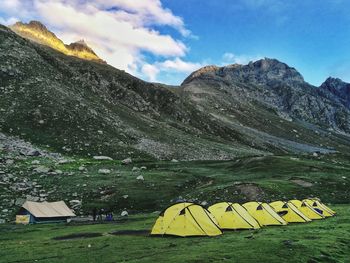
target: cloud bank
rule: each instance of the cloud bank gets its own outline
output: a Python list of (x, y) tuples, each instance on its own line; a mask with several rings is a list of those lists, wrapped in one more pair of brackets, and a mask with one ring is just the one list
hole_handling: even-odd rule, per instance
[[(120, 0), (30, 0), (23, 1), (17, 0), (0, 0), (1, 12), (7, 16), (0, 18), (0, 23), (7, 24), (12, 24), (18, 20), (25, 21), (36, 19), (41, 21), (60, 38), (65, 42), (70, 43), (83, 38), (95, 51), (99, 56), (113, 66), (150, 81), (156, 81), (159, 73), (168, 71), (185, 72), (191, 72), (202, 65), (185, 61), (184, 58), (188, 52), (188, 48), (181, 39), (191, 36), (191, 32), (186, 27), (182, 18), (174, 14), (171, 10), (164, 8), (160, 0), (144, 0), (140, 1)], [(174, 34), (164, 34), (154, 28), (167, 27), (173, 30)], [(156, 57), (155, 61), (146, 61), (148, 56)], [(173, 35), (178, 35), (177, 39)]]

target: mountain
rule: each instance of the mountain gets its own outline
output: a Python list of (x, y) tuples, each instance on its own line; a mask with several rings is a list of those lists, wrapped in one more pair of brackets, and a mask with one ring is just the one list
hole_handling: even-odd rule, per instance
[[(252, 62), (247, 65), (232, 65), (218, 68), (212, 67), (208, 70), (205, 68), (193, 73), (183, 82), (182, 87), (184, 93), (194, 101), (198, 101), (206, 106), (225, 105), (228, 111), (236, 111), (230, 105), (245, 105), (248, 109), (250, 104), (258, 104), (269, 107), (279, 115), (287, 118), (310, 123), (326, 129), (331, 129), (348, 133), (350, 130), (350, 110), (349, 105), (344, 102), (340, 103), (340, 100), (346, 101), (349, 93), (347, 89), (349, 86), (339, 80), (333, 85), (329, 79), (319, 88), (313, 86), (305, 82), (303, 78), (299, 72), (278, 60), (266, 58), (255, 62)], [(202, 94), (211, 94), (210, 101), (203, 99)], [(254, 118), (255, 115), (249, 118)]]
[(325, 82), (321, 85), (319, 90), (322, 95), (327, 97), (332, 100), (343, 105), (348, 108), (350, 108), (350, 84), (344, 82), (341, 80), (342, 79), (329, 77)]
[[(327, 153), (336, 151), (348, 152), (350, 146), (349, 133), (349, 108), (319, 91), (322, 90), (307, 83), (296, 70), (283, 63), (273, 59), (263, 59), (247, 65), (232, 65), (224, 67), (209, 66), (192, 73), (181, 86), (176, 87), (145, 82), (97, 60), (86, 60), (57, 51), (58, 43), (63, 43), (43, 26), (34, 22), (37, 28), (35, 32), (39, 32), (35, 39), (51, 39), (55, 44), (48, 41), (33, 41), (32, 34), (15, 33), (6, 27), (0, 25), (0, 83), (0, 131), (10, 136), (16, 136), (52, 151), (81, 156), (107, 155), (116, 158), (130, 157), (144, 159), (152, 158), (159, 159), (210, 160), (232, 159), (237, 156), (269, 155), (274, 154), (322, 152)], [(84, 50), (88, 48), (84, 43), (70, 44), (70, 50)]]
[(69, 56), (73, 56), (87, 60), (97, 61), (98, 62), (105, 63), (102, 59), (101, 60), (89, 46), (82, 40), (66, 45), (53, 33), (47, 29), (45, 25), (38, 21), (31, 21), (27, 24), (18, 22), (9, 27), (19, 35), (23, 37), (44, 45), (46, 45)]

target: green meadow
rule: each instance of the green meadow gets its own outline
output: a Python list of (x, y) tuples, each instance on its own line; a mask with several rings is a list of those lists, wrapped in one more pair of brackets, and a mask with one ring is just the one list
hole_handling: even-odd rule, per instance
[(73, 263), (100, 262), (222, 262), (306, 262), (310, 263), (323, 262), (350, 262), (350, 205), (336, 205), (331, 207), (337, 211), (338, 215), (334, 217), (302, 224), (290, 224), (286, 226), (265, 227), (259, 230), (252, 231), (248, 230), (225, 232), (222, 236), (214, 237), (179, 238), (173, 237), (150, 237), (146, 231), (150, 230), (157, 216), (156, 214), (140, 214), (132, 216), (125, 220), (112, 223), (94, 224), (78, 224), (32, 225), (24, 226), (11, 224), (0, 226), (0, 254), (1, 262), (13, 263), (38, 262), (42, 263), (69, 262)]
[[(350, 262), (350, 165), (349, 156), (334, 154), (317, 156), (274, 156), (238, 158), (230, 161), (195, 161), (181, 162), (159, 161), (135, 161), (130, 165), (122, 165), (120, 161), (101, 161), (73, 158), (69, 163), (59, 164), (50, 159), (40, 158), (40, 164), (55, 170), (60, 169), (63, 174), (52, 176), (43, 176), (32, 172), (35, 157), (16, 161), (14, 165), (7, 166), (6, 171), (16, 175), (20, 179), (28, 178), (40, 184), (45, 191), (51, 192), (48, 201), (64, 199), (69, 205), (69, 200), (74, 199), (82, 200), (82, 207), (77, 214), (88, 215), (93, 207), (109, 209), (114, 212), (116, 222), (111, 223), (73, 222), (66, 224), (28, 225), (17, 225), (10, 223), (0, 225), (0, 262), (8, 263), (21, 262), (70, 262), (74, 263), (99, 262), (255, 262)], [(149, 233), (160, 211), (180, 198), (210, 205), (222, 201), (230, 201), (242, 203), (253, 200), (270, 202), (276, 200), (303, 199), (311, 196), (319, 197), (339, 214), (334, 217), (302, 224), (292, 224), (282, 227), (267, 227), (254, 231), (247, 230), (227, 232), (218, 237), (177, 238), (173, 237), (150, 237)], [(11, 200), (17, 198), (16, 193), (3, 188), (2, 195)], [(98, 169), (111, 169), (109, 174), (99, 174)], [(130, 213), (128, 218), (119, 216), (124, 209)], [(142, 174), (144, 180), (135, 179)], [(85, 167), (85, 171), (78, 171), (81, 166)], [(13, 219), (17, 210), (13, 209)]]

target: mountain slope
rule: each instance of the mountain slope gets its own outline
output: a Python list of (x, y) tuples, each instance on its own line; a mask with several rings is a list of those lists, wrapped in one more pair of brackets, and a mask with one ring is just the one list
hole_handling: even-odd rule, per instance
[[(18, 36), (5, 27), (0, 28), (0, 58), (4, 63), (0, 66), (1, 90), (2, 94), (0, 101), (1, 108), (4, 113), (0, 117), (1, 128), (6, 132), (19, 135), (29, 140), (60, 150), (84, 155), (89, 154), (93, 155), (104, 154), (120, 158), (125, 156), (167, 158), (201, 159), (226, 158), (240, 154), (258, 154), (263, 152), (234, 141), (235, 134), (230, 134), (224, 125), (208, 125), (206, 116), (195, 109), (189, 104), (167, 88), (144, 82), (124, 72), (107, 65), (87, 61), (64, 55), (50, 48), (30, 42)], [(227, 145), (226, 139), (230, 140), (232, 145)]]
[[(348, 110), (342, 105), (323, 97), (311, 86), (304, 82), (300, 74), (286, 65), (274, 60), (262, 60), (246, 66), (238, 65), (223, 68), (209, 67), (193, 74), (178, 88), (144, 82), (124, 72), (105, 64), (85, 60), (65, 55), (47, 46), (24, 39), (5, 27), (0, 26), (0, 58), (3, 62), (0, 66), (0, 112), (0, 129), (6, 133), (19, 136), (25, 139), (57, 151), (81, 155), (107, 155), (117, 158), (132, 156), (137, 158), (178, 159), (228, 159), (242, 155), (264, 155), (285, 153), (348, 151), (350, 145), (350, 141), (347, 135), (329, 131), (330, 127), (341, 129), (335, 117), (338, 111), (343, 110), (347, 119)], [(349, 127), (344, 122), (344, 132)], [(306, 96), (306, 100), (297, 99)]]
[(231, 125), (241, 125), (254, 129), (257, 137), (263, 136), (258, 132), (264, 132), (268, 134), (301, 142), (312, 141), (320, 146), (332, 147), (331, 141), (327, 139), (330, 130), (335, 130), (341, 133), (350, 131), (350, 112), (348, 107), (334, 99), (326, 96), (317, 88), (305, 82), (300, 74), (294, 69), (274, 59), (263, 59), (247, 65), (232, 65), (224, 67), (206, 67), (190, 75), (183, 83), (181, 88), (183, 96), (188, 98), (194, 102), (198, 108), (205, 112), (211, 112), (214, 118), (224, 120)]

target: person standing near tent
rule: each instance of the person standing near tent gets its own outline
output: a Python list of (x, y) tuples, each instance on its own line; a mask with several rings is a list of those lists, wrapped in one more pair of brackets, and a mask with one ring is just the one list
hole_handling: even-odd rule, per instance
[(92, 213), (94, 223), (96, 220), (97, 213), (97, 209), (98, 208), (94, 207)]

